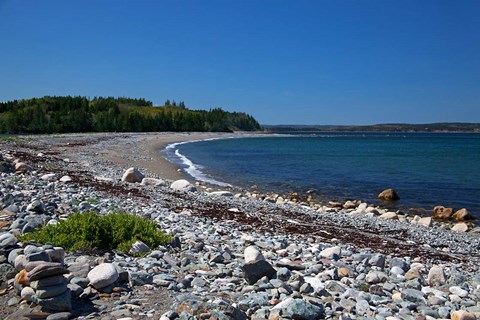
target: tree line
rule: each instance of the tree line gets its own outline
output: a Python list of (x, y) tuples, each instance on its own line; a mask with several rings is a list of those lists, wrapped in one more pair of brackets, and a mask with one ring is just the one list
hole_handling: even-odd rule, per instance
[(0, 102), (0, 133), (14, 134), (19, 133), (29, 134), (46, 133), (99, 132), (146, 132), (169, 131), (187, 131), (210, 132), (253, 131), (262, 129), (259, 124), (251, 115), (240, 112), (228, 112), (218, 108), (208, 110), (189, 110), (183, 102), (177, 103), (168, 101), (162, 106), (154, 107), (152, 102), (144, 99), (135, 99), (123, 97), (96, 97), (92, 99), (78, 96), (52, 97), (47, 97)]

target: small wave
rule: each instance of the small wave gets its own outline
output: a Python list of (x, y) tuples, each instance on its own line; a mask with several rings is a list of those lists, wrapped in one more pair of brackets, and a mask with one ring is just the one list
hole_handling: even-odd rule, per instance
[[(209, 177), (203, 172), (199, 169), (201, 166), (195, 164), (188, 158), (179, 152), (177, 146), (189, 143), (204, 141), (209, 141), (223, 139), (221, 138), (211, 138), (209, 139), (196, 140), (181, 142), (173, 143), (166, 146), (165, 149), (171, 152), (173, 152), (176, 158), (180, 160), (182, 165), (186, 167), (184, 170), (197, 181), (201, 181), (209, 184), (216, 185), (224, 187), (232, 187), (232, 185), (221, 181), (219, 181)], [(175, 162), (170, 159), (167, 158), (168, 161)]]

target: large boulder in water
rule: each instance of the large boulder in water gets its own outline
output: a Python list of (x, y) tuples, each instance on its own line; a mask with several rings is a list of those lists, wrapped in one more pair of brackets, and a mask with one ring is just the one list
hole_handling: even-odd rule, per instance
[(171, 185), (170, 188), (177, 191), (192, 192), (193, 192), (197, 191), (196, 187), (186, 180), (184, 179), (174, 181)]
[(144, 175), (136, 168), (132, 167), (128, 169), (125, 172), (122, 177), (122, 181), (128, 182), (131, 183), (137, 183), (141, 182), (144, 177)]
[(396, 192), (396, 191), (390, 188), (383, 191), (377, 196), (378, 199), (386, 201), (392, 201), (399, 200), (400, 198)]

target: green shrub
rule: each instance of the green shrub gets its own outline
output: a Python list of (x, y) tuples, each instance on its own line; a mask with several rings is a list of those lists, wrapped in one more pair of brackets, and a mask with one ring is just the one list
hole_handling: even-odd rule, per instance
[(158, 230), (155, 222), (140, 217), (125, 213), (113, 213), (105, 216), (101, 216), (95, 212), (87, 212), (85, 213), (75, 213), (66, 220), (60, 221), (55, 225), (47, 225), (32, 233), (25, 234), (20, 237), (20, 241), (33, 240), (39, 243), (51, 243), (57, 246), (63, 247), (66, 251), (85, 250), (104, 250), (117, 249), (128, 252), (135, 241), (140, 240), (147, 244), (150, 248), (154, 248), (171, 240), (170, 236)]

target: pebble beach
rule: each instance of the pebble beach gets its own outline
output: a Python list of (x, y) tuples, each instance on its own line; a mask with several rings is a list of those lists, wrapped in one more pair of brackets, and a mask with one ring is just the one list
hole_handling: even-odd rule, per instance
[[(169, 143), (232, 136), (228, 134), (190, 133), (152, 133), (144, 134), (111, 133), (32, 136), (18, 136), (0, 141), (0, 270), (0, 319), (11, 319), (276, 319), (480, 319), (480, 233), (475, 221), (441, 221), (407, 212), (396, 212), (359, 201), (348, 201), (344, 203), (316, 204), (282, 195), (232, 188), (221, 189), (191, 181), (172, 164), (162, 157), (160, 150)], [(48, 223), (57, 223), (75, 213), (95, 211), (103, 215), (115, 212), (126, 212), (156, 221), (160, 229), (174, 237), (170, 244), (156, 248), (145, 248), (139, 242), (134, 249), (146, 254), (137, 257), (121, 252), (66, 252), (58, 246), (19, 242), (16, 237)], [(25, 272), (30, 279), (30, 284), (21, 281)], [(132, 174), (134, 179), (126, 176), (128, 168)]]

